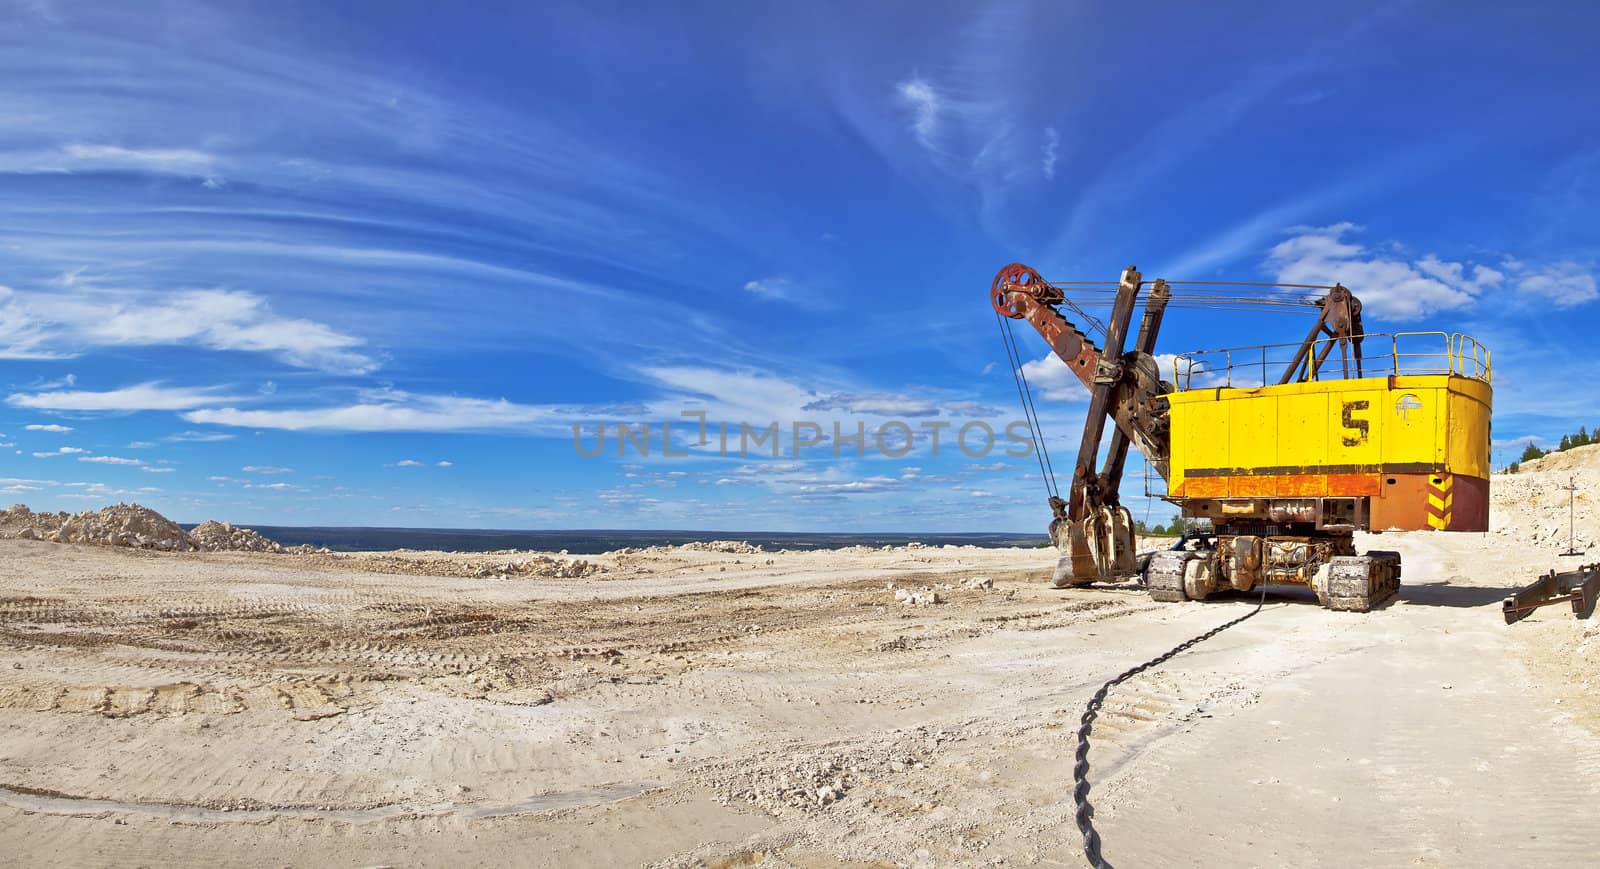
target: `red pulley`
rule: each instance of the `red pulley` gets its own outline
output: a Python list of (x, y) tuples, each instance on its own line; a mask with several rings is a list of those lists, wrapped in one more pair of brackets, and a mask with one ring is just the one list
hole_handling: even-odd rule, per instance
[(991, 287), (991, 302), (994, 308), (999, 314), (1014, 319), (1020, 319), (1024, 315), (1014, 311), (1006, 293), (1018, 288), (1031, 288), (1036, 284), (1043, 284), (1044, 280), (1036, 270), (1024, 264), (1013, 263), (1002, 268), (997, 274)]

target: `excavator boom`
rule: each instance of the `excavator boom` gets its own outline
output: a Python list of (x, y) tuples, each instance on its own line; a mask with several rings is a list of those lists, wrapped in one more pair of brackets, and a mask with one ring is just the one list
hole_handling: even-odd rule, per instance
[[(1011, 264), (1000, 271), (991, 287), (992, 306), (1004, 317), (1028, 321), (1090, 392), (1090, 404), (1074, 467), (1069, 497), (1053, 499), (1052, 539), (1064, 550), (1053, 581), (1058, 587), (1081, 584), (1133, 572), (1135, 542), (1131, 515), (1120, 503), (1119, 489), (1128, 446), (1135, 443), (1164, 479), (1170, 446), (1163, 396), (1173, 388), (1162, 380), (1151, 354), (1170, 293), (1165, 281), (1155, 282), (1132, 351), (1122, 352), (1143, 282), (1136, 266), (1125, 269), (1119, 282), (1102, 350), (1054, 307), (1067, 301), (1064, 294), (1024, 264)], [(1095, 469), (1108, 416), (1114, 422), (1106, 461), (1098, 474)]]

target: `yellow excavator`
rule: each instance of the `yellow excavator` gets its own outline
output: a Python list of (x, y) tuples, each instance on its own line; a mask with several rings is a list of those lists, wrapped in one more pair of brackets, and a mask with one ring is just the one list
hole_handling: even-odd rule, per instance
[[(1224, 590), (1249, 591), (1259, 583), (1309, 585), (1325, 608), (1365, 612), (1399, 591), (1400, 555), (1389, 551), (1355, 552), (1354, 531), (1485, 531), (1488, 525), (1491, 391), (1489, 351), (1469, 336), (1443, 332), (1365, 333), (1359, 299), (1346, 287), (1238, 282), (1155, 281), (1147, 288), (1137, 267), (1128, 266), (1116, 282), (1048, 282), (1026, 264), (1014, 263), (999, 270), (989, 292), (1041, 460), (1052, 510), (1051, 537), (1061, 554), (1051, 583), (1066, 588), (1142, 575), (1154, 600), (1201, 600)], [(1027, 321), (1090, 392), (1088, 412), (1066, 497), (1057, 491), (1012, 321)], [(1164, 318), (1173, 309), (1300, 311), (1316, 315), (1304, 341), (1184, 353), (1159, 364), (1154, 347)], [(1133, 520), (1119, 493), (1129, 446), (1138, 447), (1150, 469), (1166, 483), (1164, 497), (1188, 519), (1209, 520), (1209, 531), (1187, 535), (1177, 548), (1155, 552), (1140, 570)], [(1144, 308), (1130, 349), (1124, 349), (1141, 298)], [(1103, 460), (1095, 471), (1109, 419), (1112, 425)], [(1110, 308), (1104, 323), (1090, 311)]]

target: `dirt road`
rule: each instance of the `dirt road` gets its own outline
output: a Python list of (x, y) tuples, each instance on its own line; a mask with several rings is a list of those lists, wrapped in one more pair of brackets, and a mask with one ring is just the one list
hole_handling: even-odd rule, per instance
[[(1052, 555), (1036, 550), (935, 549), (769, 554), (676, 551), (601, 557), (603, 572), (579, 578), (472, 578), (365, 572), (396, 569), (394, 557), (155, 554), (8, 540), (0, 543), (0, 852), (23, 865), (715, 865), (833, 866), (1082, 865), (1070, 799), (1073, 734), (1083, 702), (1101, 680), (1243, 610), (1249, 601), (1159, 606), (1135, 589), (1053, 592), (1042, 580)], [(1270, 596), (1264, 613), (1117, 691), (1102, 718), (1092, 756), (1098, 821), (1110, 860), (1122, 866), (1592, 866), (1585, 814), (1600, 793), (1600, 767), (1590, 731), (1600, 719), (1593, 685), (1568, 680), (1586, 667), (1584, 625), (1554, 610), (1507, 629), (1495, 612), (1504, 590), (1544, 568), (1494, 538), (1385, 535), (1381, 548), (1400, 548), (1406, 561), (1402, 599), (1373, 614), (1326, 613), (1292, 590)], [(888, 584), (938, 593), (940, 604), (902, 604)]]

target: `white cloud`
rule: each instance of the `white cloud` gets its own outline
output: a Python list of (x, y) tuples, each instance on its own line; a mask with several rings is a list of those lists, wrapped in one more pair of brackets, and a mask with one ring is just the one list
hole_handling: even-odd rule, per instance
[(1519, 263), (1512, 264), (1517, 288), (1524, 293), (1545, 300), (1560, 308), (1572, 307), (1595, 300), (1600, 294), (1595, 277), (1585, 271), (1575, 263), (1563, 262), (1537, 270), (1531, 270)]
[(1041, 169), (1046, 179), (1051, 181), (1055, 176), (1055, 169), (1058, 157), (1059, 143), (1059, 135), (1055, 127), (1046, 127), (1045, 132), (1045, 140), (1042, 151)]
[(1280, 282), (1319, 285), (1343, 284), (1361, 299), (1367, 328), (1372, 329), (1372, 319), (1412, 320), (1436, 311), (1461, 308), (1473, 303), (1478, 286), (1472, 282), (1448, 283), (1438, 277), (1450, 264), (1430, 263), (1431, 275), (1418, 266), (1401, 260), (1368, 254), (1362, 246), (1345, 240), (1346, 235), (1361, 230), (1352, 223), (1341, 223), (1325, 227), (1298, 227), (1296, 235), (1271, 248), (1267, 263)]
[(80, 454), (87, 451), (83, 449), (69, 446), (63, 446), (54, 451), (40, 452), (34, 452), (33, 456), (40, 458)]
[(231, 433), (215, 432), (186, 431), (168, 436), (163, 439), (170, 442), (216, 442), (234, 439), (236, 435)]
[(109, 145), (71, 144), (61, 149), (62, 160), (60, 164), (68, 169), (154, 169), (167, 172), (204, 174), (211, 172), (216, 162), (215, 156), (205, 152), (189, 149), (131, 149)]
[(87, 347), (191, 345), (212, 349), (269, 354), (293, 366), (356, 374), (371, 372), (379, 363), (357, 349), (365, 342), (316, 321), (283, 317), (274, 313), (263, 297), (240, 290), (204, 289), (169, 291), (115, 290), (69, 284), (65, 290), (19, 292), (11, 289), (0, 294), (0, 358), (62, 358), (77, 355)]
[(144, 449), (153, 448), (157, 446), (156, 442), (144, 441), (132, 441), (127, 446), (131, 449)]
[(1088, 398), (1088, 391), (1068, 366), (1052, 353), (1033, 361), (1024, 363), (1020, 369), (1031, 389), (1044, 399), (1059, 401), (1080, 401)]
[(260, 466), (252, 465), (241, 468), (244, 472), (260, 474), (277, 474), (292, 473), (294, 469), (290, 468), (273, 466)]
[(166, 387), (154, 382), (149, 382), (130, 387), (102, 392), (80, 391), (62, 391), (28, 394), (18, 393), (8, 396), (7, 403), (20, 407), (54, 410), (103, 411), (182, 410), (206, 405), (241, 400), (235, 397), (217, 394), (218, 387)]
[(884, 492), (900, 489), (903, 484), (899, 479), (881, 476), (872, 476), (864, 478), (837, 482), (814, 483), (799, 486), (797, 491), (803, 494), (860, 494)]
[(894, 394), (856, 394), (840, 393), (808, 403), (802, 409), (806, 411), (840, 411), (853, 414), (894, 418), (936, 416), (940, 413), (938, 405), (929, 400)]
[(170, 473), (175, 471), (177, 469), (170, 467), (160, 467), (142, 466), (140, 470), (150, 473)]
[(935, 88), (919, 76), (913, 77), (896, 85), (896, 91), (902, 103), (908, 107), (911, 117), (910, 128), (923, 146), (934, 151), (939, 151), (937, 142), (945, 101)]
[(396, 465), (398, 467), (422, 467), (423, 463), (420, 461), (409, 459), (399, 461)]
[[(1341, 282), (1363, 301), (1364, 314), (1401, 321), (1413, 320), (1434, 312), (1462, 308), (1484, 299), (1532, 298), (1559, 307), (1572, 307), (1600, 297), (1595, 278), (1576, 263), (1564, 262), (1538, 268), (1508, 257), (1498, 266), (1446, 261), (1430, 253), (1413, 262), (1372, 252), (1346, 238), (1362, 229), (1349, 222), (1322, 227), (1297, 227), (1290, 231), (1297, 234), (1273, 247), (1266, 262), (1281, 282), (1324, 285)], [(1517, 295), (1503, 292), (1508, 285)]]
[(81, 456), (77, 461), (104, 464), (135, 466), (140, 466), (145, 464), (142, 460), (112, 456), (97, 455), (93, 456)]
[(441, 468), (447, 468), (452, 467), (454, 463), (450, 461), (446, 460), (442, 460), (435, 463), (435, 466)]
[(570, 431), (570, 424), (576, 417), (571, 409), (518, 404), (507, 401), (436, 395), (423, 395), (394, 390), (380, 390), (363, 395), (358, 403), (350, 405), (295, 409), (247, 410), (231, 407), (198, 409), (182, 414), (188, 422), (267, 429), (348, 431), (469, 431), (496, 430), (529, 431), (538, 426), (549, 426), (552, 432), (560, 430)]
[(73, 427), (56, 424), (30, 424), (25, 426), (25, 429), (29, 431), (37, 431), (57, 433), (64, 433), (74, 431)]
[(744, 289), (751, 294), (770, 300), (788, 300), (791, 296), (792, 284), (785, 278), (766, 278), (748, 281), (744, 285)]

